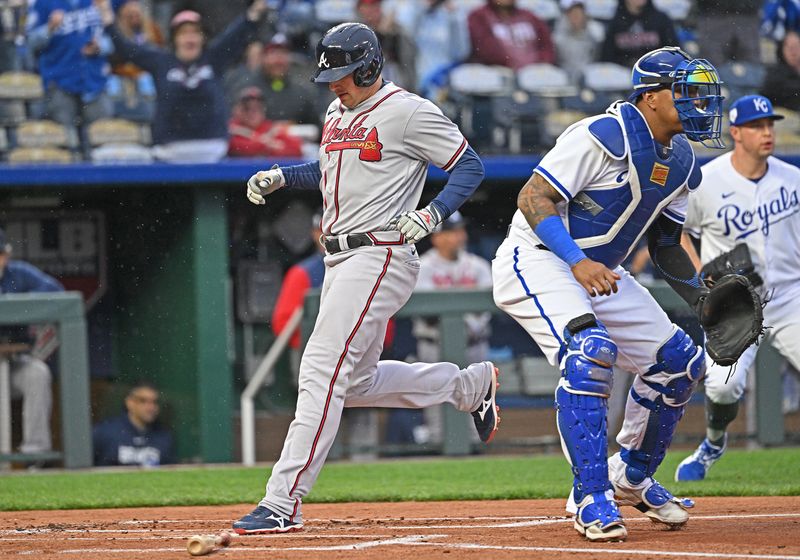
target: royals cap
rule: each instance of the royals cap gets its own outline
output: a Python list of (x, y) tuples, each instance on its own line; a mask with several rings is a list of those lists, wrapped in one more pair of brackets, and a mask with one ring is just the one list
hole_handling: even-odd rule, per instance
[(731, 105), (729, 112), (730, 125), (735, 126), (739, 126), (747, 123), (751, 121), (763, 118), (769, 118), (773, 120), (780, 120), (784, 118), (783, 116), (774, 112), (772, 104), (767, 97), (760, 95), (748, 95), (740, 98)]

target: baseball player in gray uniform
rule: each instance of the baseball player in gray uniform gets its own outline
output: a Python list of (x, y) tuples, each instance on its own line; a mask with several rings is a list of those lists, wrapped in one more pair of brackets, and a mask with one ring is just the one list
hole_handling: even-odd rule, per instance
[[(796, 369), (800, 364), (800, 327), (798, 303), (800, 294), (800, 170), (772, 156), (775, 146), (775, 121), (784, 118), (774, 112), (771, 102), (762, 95), (749, 95), (739, 99), (732, 105), (729, 113), (734, 149), (702, 167), (703, 179), (699, 188), (690, 194), (684, 230), (701, 241), (701, 261), (704, 266), (718, 258), (737, 263), (742, 272), (748, 273), (746, 261), (752, 260), (753, 271), (764, 284), (768, 302), (764, 309), (764, 317), (771, 343)], [(709, 360), (705, 382), (707, 431), (705, 439), (693, 454), (680, 463), (674, 477), (679, 481), (703, 480), (711, 466), (723, 456), (727, 441), (727, 426), (735, 419), (746, 384), (746, 377), (755, 360), (757, 347), (752, 345), (740, 357), (734, 369), (714, 364)], [(690, 240), (685, 238), (683, 244), (689, 254), (696, 254)]]
[[(414, 363), (379, 361), (387, 322), (410, 298), (421, 266), (414, 244), (461, 206), (483, 180), (483, 165), (458, 129), (435, 105), (380, 78), (384, 59), (375, 33), (365, 25), (346, 22), (327, 31), (316, 48), (317, 69), (313, 81), (327, 83), (336, 96), (325, 116), (318, 162), (257, 172), (248, 182), (247, 197), (255, 204), (265, 204), (265, 196), (279, 189), (319, 189), (323, 194), (322, 241), (326, 249), (326, 269), (318, 318), (301, 360), (296, 414), (266, 487), (266, 495), (253, 511), (232, 524), (237, 534), (290, 532), (302, 529), (301, 499), (309, 492), (322, 467), (335, 436), (344, 407), (385, 407), (422, 408), (449, 402), (459, 410), (472, 413), (481, 440), (488, 441), (498, 427), (499, 416), (495, 401), (498, 371), (490, 361), (473, 364), (463, 369), (452, 363)], [(430, 162), (451, 174), (445, 188), (425, 207), (416, 211)]]

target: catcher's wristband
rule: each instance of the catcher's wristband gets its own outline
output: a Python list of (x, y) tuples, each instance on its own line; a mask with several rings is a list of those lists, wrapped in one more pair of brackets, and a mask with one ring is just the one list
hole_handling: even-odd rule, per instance
[(556, 216), (549, 216), (537, 225), (535, 233), (544, 244), (548, 248), (571, 267), (587, 257), (567, 231), (560, 217)]

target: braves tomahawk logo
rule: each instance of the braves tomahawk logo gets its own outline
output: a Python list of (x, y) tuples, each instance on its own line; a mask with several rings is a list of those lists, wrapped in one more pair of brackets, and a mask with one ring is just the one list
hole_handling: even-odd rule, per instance
[(325, 148), (325, 153), (348, 150), (359, 150), (359, 159), (363, 161), (376, 162), (382, 160), (381, 151), (383, 146), (378, 137), (378, 129), (373, 127), (369, 129), (363, 126), (366, 116), (344, 128), (338, 128), (341, 119), (336, 119), (329, 122), (324, 129), (321, 143)]

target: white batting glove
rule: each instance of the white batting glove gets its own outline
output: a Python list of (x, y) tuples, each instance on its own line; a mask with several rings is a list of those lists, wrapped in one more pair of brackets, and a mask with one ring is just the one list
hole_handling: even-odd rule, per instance
[(433, 205), (429, 205), (424, 208), (419, 210), (405, 212), (393, 218), (389, 225), (390, 227), (402, 233), (410, 243), (415, 243), (431, 233), (442, 220), (442, 217), (437, 209)]
[(260, 171), (250, 177), (247, 183), (247, 188), (246, 193), (248, 200), (254, 204), (259, 205), (265, 204), (264, 197), (285, 186), (285, 179), (281, 169), (277, 164), (267, 171)]

